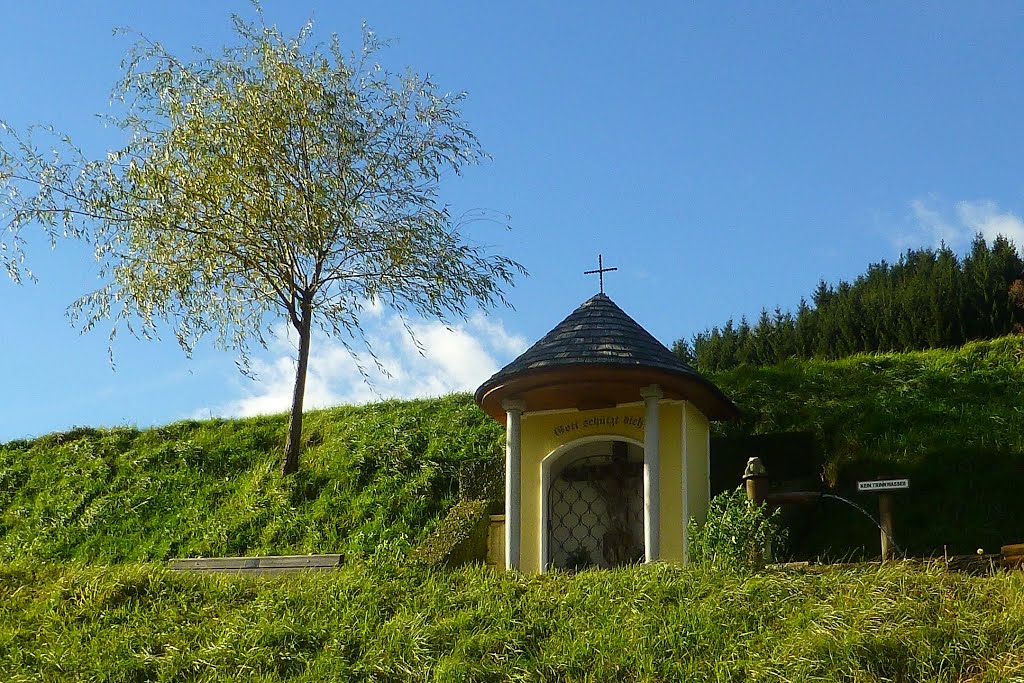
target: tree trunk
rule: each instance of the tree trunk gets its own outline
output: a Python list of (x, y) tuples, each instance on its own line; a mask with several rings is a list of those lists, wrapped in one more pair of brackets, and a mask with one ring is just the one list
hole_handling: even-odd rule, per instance
[(287, 441), (285, 447), (285, 453), (282, 469), (282, 475), (294, 474), (298, 469), (302, 430), (304, 394), (310, 345), (312, 308), (309, 297), (304, 297), (302, 304), (299, 332), (299, 342), (297, 366)]

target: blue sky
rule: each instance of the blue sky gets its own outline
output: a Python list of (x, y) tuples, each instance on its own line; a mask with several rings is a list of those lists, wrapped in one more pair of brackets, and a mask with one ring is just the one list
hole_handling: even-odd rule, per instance
[[(581, 272), (596, 267), (598, 253), (619, 270), (605, 279), (608, 295), (664, 343), (766, 307), (793, 307), (822, 279), (852, 278), (873, 261), (897, 258), (902, 250), (945, 242), (962, 252), (974, 232), (1004, 233), (1024, 244), (1024, 154), (1023, 7), (1018, 3), (851, 3), (846, 7), (809, 3), (555, 3), (267, 2), (265, 17), (291, 34), (312, 17), (320, 39), (335, 33), (355, 47), (362, 20), (396, 43), (380, 57), (386, 67), (429, 72), (443, 87), (470, 92), (463, 113), (494, 159), (444, 183), (441, 197), (456, 210), (483, 207), (511, 215), (511, 231), (478, 225), (470, 237), (522, 262), (531, 274), (509, 293), (516, 310), (498, 309), (447, 330), (430, 321), (413, 321), (426, 355), (419, 356), (388, 310), (370, 313), (371, 336), (394, 377), (367, 388), (336, 339), (314, 339), (309, 399), (316, 405), (472, 389), (598, 290), (596, 279)], [(38, 284), (0, 284), (0, 441), (85, 425), (142, 427), (188, 418), (285, 410), (292, 380), (291, 347), (283, 335), (257, 357), (258, 383), (239, 375), (232, 355), (203, 346), (187, 360), (172, 339), (148, 343), (120, 336), (113, 345), (116, 369), (110, 368), (104, 331), (82, 335), (67, 323), (65, 306), (97, 286), (91, 254), (80, 245), (32, 243), (28, 256)], [(193, 45), (214, 49), (232, 40), (229, 13), (253, 14), (247, 2), (105, 3), (0, 2), (0, 118), (15, 127), (50, 122), (97, 156), (122, 141), (95, 117), (105, 111), (129, 38), (111, 35), (115, 26), (129, 26), (185, 55)]]

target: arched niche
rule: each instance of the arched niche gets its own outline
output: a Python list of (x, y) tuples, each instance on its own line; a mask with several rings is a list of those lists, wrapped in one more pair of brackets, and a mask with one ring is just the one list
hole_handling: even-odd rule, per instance
[(592, 567), (609, 568), (642, 562), (644, 555), (644, 536), (643, 447), (641, 442), (620, 435), (602, 434), (581, 438), (560, 446), (542, 459), (541, 542), (542, 571), (552, 568), (570, 570)]

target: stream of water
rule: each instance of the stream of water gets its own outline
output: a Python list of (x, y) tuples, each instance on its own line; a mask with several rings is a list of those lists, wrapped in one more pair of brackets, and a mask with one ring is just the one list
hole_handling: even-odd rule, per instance
[(868, 511), (853, 501), (837, 495), (827, 493), (823, 493), (821, 497), (838, 500), (851, 506), (860, 512), (865, 516), (883, 533), (887, 536), (894, 549), (898, 554), (902, 554), (902, 551), (894, 539)]

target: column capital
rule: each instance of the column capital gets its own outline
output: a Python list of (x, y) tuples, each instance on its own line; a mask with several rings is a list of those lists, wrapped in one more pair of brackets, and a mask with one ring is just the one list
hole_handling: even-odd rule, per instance
[(506, 398), (501, 401), (501, 408), (507, 413), (516, 412), (521, 414), (527, 408), (524, 400), (512, 398)]
[(646, 387), (641, 388), (640, 392), (640, 396), (645, 400), (653, 399), (658, 400), (662, 399), (664, 395), (660, 387), (656, 384), (653, 384)]

